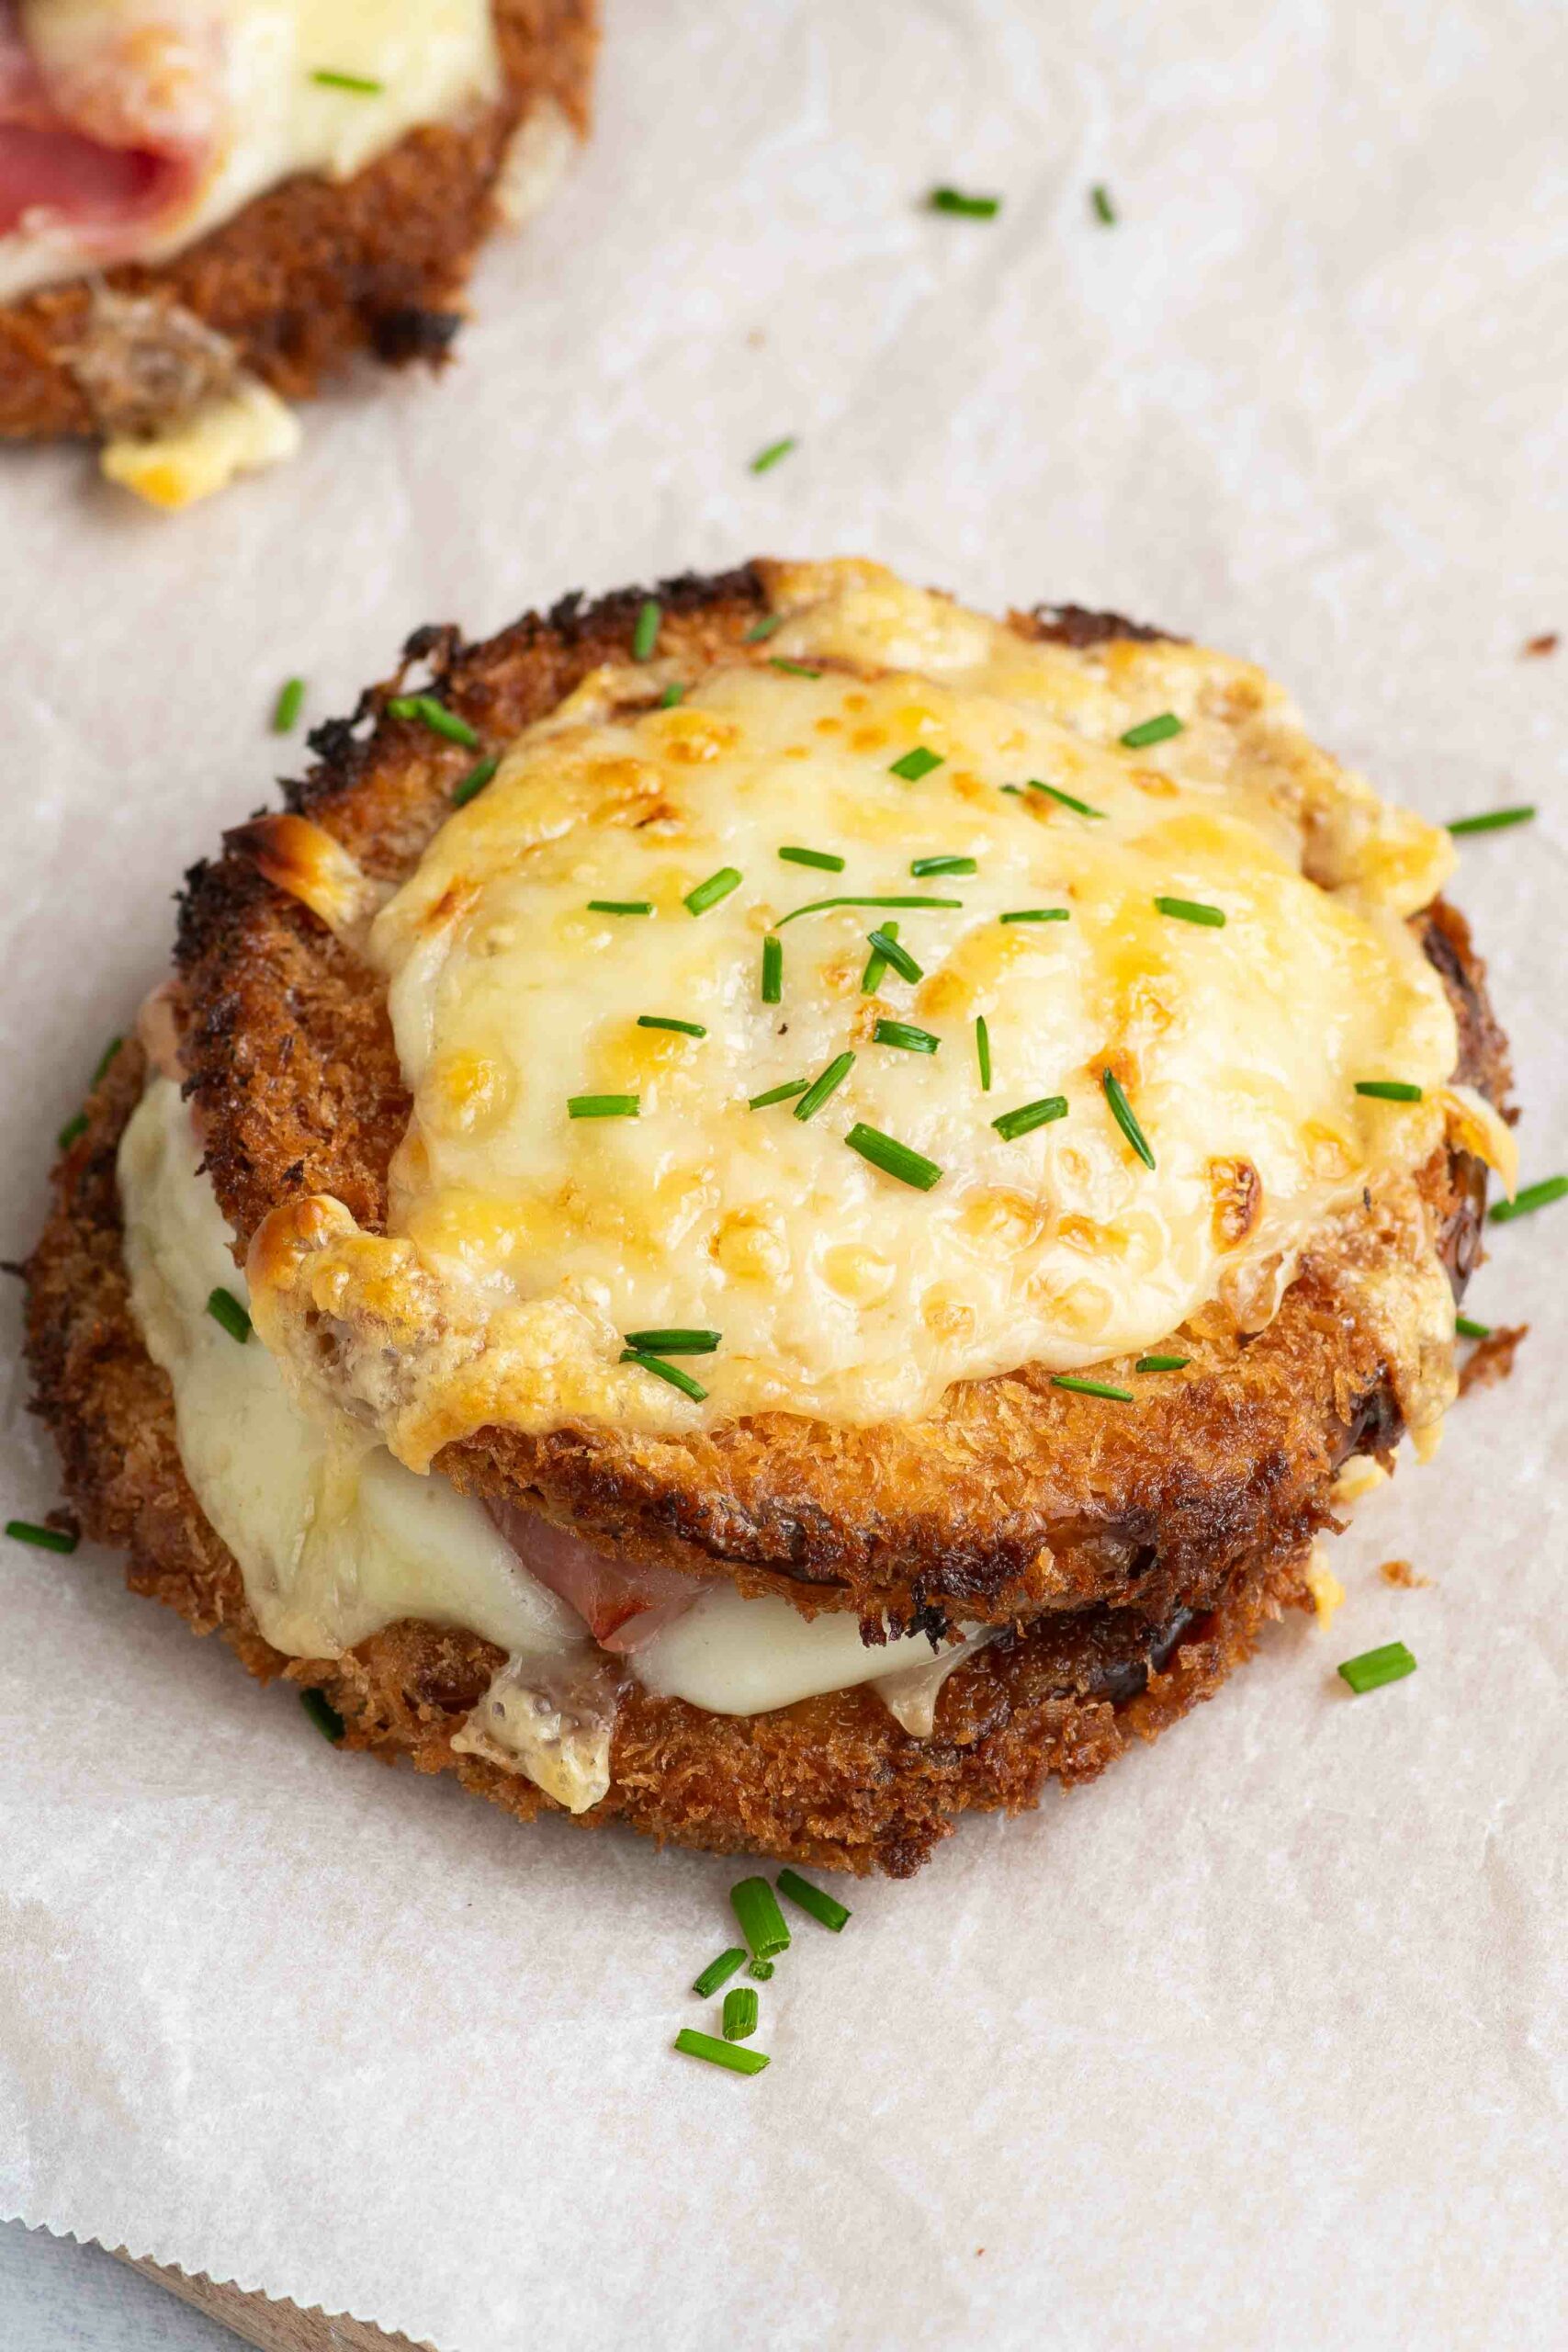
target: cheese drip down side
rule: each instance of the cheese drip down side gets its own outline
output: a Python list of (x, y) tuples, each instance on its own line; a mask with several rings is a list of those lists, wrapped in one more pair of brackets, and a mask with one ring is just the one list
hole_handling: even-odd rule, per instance
[[(775, 569), (782, 627), (761, 648), (689, 680), (677, 707), (653, 707), (663, 669), (600, 675), (510, 749), (488, 789), (448, 820), (369, 933), (415, 1109), (391, 1171), (389, 1232), (370, 1237), (325, 1197), (276, 1211), (252, 1250), (258, 1317), (299, 1380), (368, 1418), (414, 1467), (485, 1422), (537, 1432), (588, 1419), (645, 1432), (693, 1430), (772, 1408), (862, 1425), (930, 1411), (948, 1385), (1034, 1363), (1068, 1374), (1156, 1344), (1218, 1296), (1253, 1329), (1269, 1318), (1312, 1231), (1370, 1188), (1417, 1167), (1443, 1137), (1458, 1040), (1450, 1005), (1404, 921), (1442, 882), (1451, 847), (1314, 750), (1281, 692), (1250, 667), (1194, 647), (1122, 642), (1089, 651), (1036, 643), (863, 565)], [(627, 1330), (711, 1327), (722, 1344), (699, 1363), (701, 1402), (621, 1358)], [(795, 910), (835, 895), (958, 900), (897, 909), (900, 943), (921, 969), (862, 991), (876, 907)], [(902, 1184), (845, 1147), (858, 1123), (911, 1148), (942, 1171), (930, 1191)], [(849, 1074), (812, 1118), (748, 1102), (848, 1055)], [(1010, 1141), (991, 1123), (1010, 1109), (1061, 1095), (1066, 1114)], [(1156, 1162), (1145, 1167), (1112, 1114), (1104, 1073), (1122, 1086)], [(1121, 736), (1166, 710), (1183, 729), (1154, 749), (1128, 750)], [(635, 1097), (637, 1116), (572, 1119), (570, 1100)], [(879, 1016), (936, 1037), (934, 1053), (876, 1041)], [(1423, 1099), (1394, 1104), (1356, 1093), (1369, 1077), (1416, 1084)], [(1170, 918), (1159, 897), (1220, 908), (1223, 929)], [(762, 943), (782, 944), (781, 1001), (761, 1001)], [(725, 868), (741, 882), (694, 917), (689, 894)], [(916, 857), (973, 858), (976, 873), (915, 879)], [(843, 858), (831, 874), (780, 860), (792, 844)], [(987, 1023), (993, 1085), (980, 1089), (974, 1023)], [(896, 770), (913, 749), (940, 761), (911, 782)], [(703, 1036), (640, 1025), (645, 1015), (699, 1024)]]

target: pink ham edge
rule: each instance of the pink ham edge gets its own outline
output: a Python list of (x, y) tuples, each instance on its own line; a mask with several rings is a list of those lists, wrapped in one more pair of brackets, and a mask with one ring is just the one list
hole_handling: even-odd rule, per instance
[(558, 1596), (581, 1618), (601, 1647), (617, 1656), (629, 1656), (685, 1612), (715, 1586), (715, 1580), (695, 1578), (679, 1571), (646, 1566), (624, 1567), (572, 1533), (514, 1504), (491, 1499), (487, 1506), (495, 1523), (526, 1570)]

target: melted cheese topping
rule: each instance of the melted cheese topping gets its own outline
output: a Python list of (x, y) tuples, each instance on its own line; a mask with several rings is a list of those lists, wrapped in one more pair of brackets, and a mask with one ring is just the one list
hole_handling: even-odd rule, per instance
[[(859, 1424), (927, 1412), (949, 1385), (1036, 1363), (1068, 1373), (1155, 1344), (1218, 1296), (1251, 1329), (1269, 1319), (1314, 1228), (1378, 1180), (1418, 1165), (1442, 1137), (1457, 1031), (1442, 985), (1404, 923), (1450, 870), (1447, 836), (1383, 805), (1308, 741), (1287, 698), (1256, 669), (1193, 646), (1122, 642), (1087, 651), (1039, 644), (866, 565), (775, 569), (780, 633), (693, 680), (677, 708), (649, 707), (674, 667), (600, 676), (513, 745), (487, 791), (448, 820), (370, 931), (415, 1112), (392, 1170), (389, 1237), (365, 1236), (324, 1198), (276, 1212), (252, 1251), (258, 1318), (298, 1377), (355, 1405), (411, 1464), (487, 1421), (538, 1431), (588, 1419), (643, 1431), (690, 1430), (771, 1408)], [(692, 1365), (709, 1394), (699, 1405), (620, 1356), (626, 1331), (712, 1326), (723, 1345)], [(912, 1147), (942, 1170), (932, 1190), (911, 1190), (845, 1147), (857, 1121)], [(850, 1075), (811, 1119), (747, 1102), (848, 1053)], [(922, 975), (863, 989), (870, 928), (891, 912)], [(992, 1125), (999, 1113), (1062, 1094), (1067, 1114), (1013, 1141)], [(1120, 1080), (1156, 1160), (1146, 1168), (1111, 1116), (1101, 1077)], [(837, 894), (919, 896), (921, 908), (795, 910)], [(570, 1118), (570, 1097), (635, 1095), (637, 1117)], [(933, 1053), (877, 1042), (878, 1016), (916, 1024), (939, 1041)], [(783, 944), (783, 1001), (761, 1001), (761, 950), (770, 932)], [(1153, 749), (1125, 748), (1124, 732), (1169, 710), (1183, 730)], [(1163, 915), (1159, 895), (1221, 908), (1223, 930)], [(695, 918), (686, 895), (724, 867), (741, 883)], [(912, 879), (912, 858), (973, 858), (975, 875)], [(1419, 1084), (1415, 1104), (1359, 1097), (1359, 1080)], [(780, 860), (791, 843), (842, 856), (834, 875)], [(994, 1083), (980, 1088), (976, 1017), (987, 1022)], [(893, 764), (918, 748), (942, 762), (910, 782)], [(701, 1038), (638, 1025), (643, 1014), (701, 1023)], [(647, 917), (594, 911), (598, 900), (649, 903)], [(1066, 920), (1007, 922), (1042, 907)]]
[[(349, 178), (417, 125), (446, 119), (497, 95), (501, 76), (490, 0), (21, 0), (20, 14), (29, 51), (50, 81), (67, 92), (90, 92), (91, 119), (123, 117), (119, 141), (187, 147), (204, 158), (195, 187), (175, 209), (158, 214), (128, 249), (118, 243), (109, 259), (160, 260), (185, 247), (269, 187), (299, 172)], [(0, 243), (0, 301), (79, 271), (95, 258), (73, 226), (40, 213)], [(322, 70), (375, 84), (369, 91), (326, 86), (312, 78)]]
[(293, 456), (299, 445), (302, 431), (294, 412), (267, 387), (255, 379), (243, 379), (232, 393), (207, 401), (191, 415), (152, 435), (115, 436), (102, 447), (99, 462), (104, 476), (164, 511), (177, 511), (224, 488), (238, 475), (265, 468)]

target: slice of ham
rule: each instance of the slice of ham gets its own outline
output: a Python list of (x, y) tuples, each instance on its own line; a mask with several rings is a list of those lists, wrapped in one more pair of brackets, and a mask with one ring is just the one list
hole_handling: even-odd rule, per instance
[(494, 1521), (524, 1566), (581, 1616), (602, 1648), (619, 1656), (628, 1655), (693, 1606), (714, 1584), (675, 1570), (624, 1565), (610, 1558), (578, 1537), (519, 1506), (491, 1499), (488, 1507)]

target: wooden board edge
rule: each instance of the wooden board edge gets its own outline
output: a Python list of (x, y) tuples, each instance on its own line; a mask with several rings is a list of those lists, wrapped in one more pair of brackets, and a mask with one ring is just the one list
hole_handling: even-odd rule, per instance
[(262, 2352), (434, 2352), (434, 2348), (345, 2315), (330, 2316), (314, 2308), (307, 2312), (294, 2303), (215, 2283), (203, 2274), (192, 2274), (133, 2256), (121, 2248), (110, 2250), (118, 2260), (224, 2326)]

